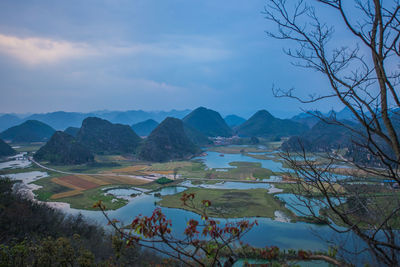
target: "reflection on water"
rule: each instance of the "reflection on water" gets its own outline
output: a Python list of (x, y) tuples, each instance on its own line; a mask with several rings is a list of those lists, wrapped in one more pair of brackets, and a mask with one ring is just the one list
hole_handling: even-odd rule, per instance
[(141, 194), (142, 192), (138, 190), (132, 189), (121, 188), (118, 188), (114, 189), (106, 190), (106, 194), (110, 194), (115, 196), (118, 197), (128, 197), (132, 195), (133, 194)]
[(216, 189), (243, 189), (241, 190), (248, 189), (256, 189), (258, 188), (267, 189), (271, 188), (271, 185), (266, 183), (256, 183), (236, 182), (222, 182), (214, 184), (205, 184), (193, 185), (191, 181), (185, 181), (181, 183), (182, 186), (193, 187), (203, 188)]
[(236, 168), (228, 164), (231, 162), (252, 162), (261, 163), (261, 167), (269, 169), (275, 172), (278, 172), (286, 170), (283, 167), (281, 162), (274, 161), (269, 159), (268, 160), (258, 159), (242, 154), (226, 154), (222, 157), (219, 155), (222, 153), (207, 151), (207, 154), (208, 155), (194, 158), (195, 159), (199, 159), (203, 161), (208, 168), (217, 168), (221, 169), (228, 168)]
[[(326, 225), (315, 225), (302, 222), (292, 223), (279, 222), (268, 218), (257, 218), (259, 226), (254, 227), (241, 241), (257, 247), (262, 247), (275, 245), (283, 249), (325, 250), (329, 249), (325, 239), (340, 241), (345, 248), (350, 249), (355, 245), (346, 239), (346, 235), (339, 235)], [(116, 210), (107, 212), (110, 217), (117, 219), (125, 224), (131, 223), (135, 216), (141, 215), (150, 216), (153, 210), (157, 207), (156, 202), (160, 199), (151, 194), (142, 194), (131, 200), (126, 206)], [(181, 209), (177, 209), (161, 207), (161, 209), (168, 219), (171, 219), (173, 235), (177, 238), (184, 238), (183, 230), (187, 227), (187, 223), (190, 219), (201, 220), (200, 215)], [(78, 210), (67, 208), (66, 212), (74, 214), (82, 213), (87, 218), (103, 225), (107, 224), (103, 215), (98, 211), (90, 211)], [(174, 192), (182, 192), (185, 188), (180, 186), (175, 189), (168, 187), (160, 190), (160, 194), (170, 194)], [(242, 219), (219, 219), (222, 227), (225, 222), (237, 221)], [(253, 218), (247, 218), (251, 221), (256, 220)], [(324, 236), (324, 240), (320, 238)]]
[(26, 152), (24, 152), (8, 158), (8, 160), (4, 162), (0, 162), (0, 169), (13, 168), (11, 169), (20, 168), (25, 168), (31, 165), (31, 163), (26, 156)]
[(164, 187), (157, 191), (156, 192), (163, 196), (166, 195), (173, 195), (184, 191), (188, 188), (180, 186), (166, 186), (168, 187)]
[(31, 172), (27, 172), (14, 174), (0, 175), (0, 177), (9, 177), (10, 179), (22, 181), (23, 183), (28, 184), (32, 182), (48, 176), (47, 172), (33, 171)]

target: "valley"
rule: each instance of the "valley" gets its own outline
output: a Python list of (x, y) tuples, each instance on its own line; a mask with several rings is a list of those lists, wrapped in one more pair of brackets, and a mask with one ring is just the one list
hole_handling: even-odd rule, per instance
[[(245, 218), (259, 222), (256, 232), (260, 232), (285, 249), (329, 249), (326, 243), (309, 236), (310, 230), (333, 240), (345, 241), (345, 236), (337, 233), (330, 228), (345, 226), (328, 210), (328, 205), (323, 203), (324, 195), (305, 178), (301, 178), (286, 157), (288, 152), (281, 149), (294, 143), (290, 138), (265, 135), (250, 138), (246, 136), (227, 137), (215, 136), (214, 132), (229, 134), (219, 114), (206, 109), (199, 108), (182, 120), (167, 117), (160, 125), (150, 121), (145, 123), (144, 130), (148, 129), (148, 123), (153, 127), (147, 137), (140, 137), (129, 127), (94, 118), (86, 118), (79, 129), (67, 129), (71, 134), (56, 130), (47, 142), (21, 142), (11, 143), (13, 148), (4, 147), (12, 154), (18, 153), (12, 160), (1, 163), (0, 175), (22, 181), (23, 192), (34, 200), (72, 215), (82, 214), (87, 220), (105, 225), (107, 220), (95, 204), (100, 201), (110, 218), (117, 219), (124, 225), (140, 214), (150, 215), (156, 207), (171, 218), (174, 224), (174, 235), (183, 237), (184, 221), (202, 216), (201, 211), (182, 204), (182, 196), (192, 193), (195, 198), (193, 205), (199, 206), (206, 199), (212, 204), (207, 210), (207, 215), (225, 224)], [(327, 157), (327, 151), (312, 149), (303, 152), (292, 147), (291, 158), (297, 164), (321, 173), (327, 180), (320, 184), (331, 197), (335, 207), (347, 208), (348, 192), (360, 191), (359, 195), (381, 203), (389, 200), (392, 190), (390, 181), (385, 180), (384, 173), (377, 169), (372, 173), (356, 169), (346, 158), (346, 150), (334, 150), (333, 157)], [(257, 121), (271, 117), (266, 112), (257, 112), (256, 122), (249, 123), (253, 132), (257, 130)], [(261, 244), (259, 238), (250, 233), (243, 240), (256, 247)], [(201, 123), (203, 116), (212, 116), (205, 121), (215, 120), (214, 128)], [(400, 228), (400, 220), (396, 217), (390, 224)], [(267, 233), (271, 227), (281, 234), (275, 236)], [(276, 119), (275, 123), (291, 126), (287, 121)], [(354, 235), (350, 234), (358, 246), (362, 244)], [(328, 141), (319, 140), (319, 148)], [(348, 249), (354, 249), (353, 245), (347, 244)], [(317, 124), (316, 129), (322, 128)]]

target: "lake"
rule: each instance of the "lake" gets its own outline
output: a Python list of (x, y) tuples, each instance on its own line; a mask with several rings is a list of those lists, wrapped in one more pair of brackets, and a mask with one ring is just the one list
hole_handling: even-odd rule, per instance
[[(301, 222), (282, 222), (267, 218), (245, 218), (251, 221), (257, 220), (259, 224), (243, 238), (244, 242), (257, 247), (262, 247), (274, 245), (284, 249), (327, 250), (328, 246), (326, 240), (339, 242), (339, 245), (347, 249), (352, 250), (360, 246), (359, 240), (353, 234), (339, 234), (335, 232), (327, 225), (317, 225)], [(150, 216), (155, 208), (158, 207), (156, 203), (160, 200), (156, 193), (163, 195), (167, 195), (176, 194), (184, 191), (189, 187), (198, 187), (214, 189), (251, 189), (258, 188), (271, 189), (271, 185), (267, 183), (227, 182), (222, 182), (214, 184), (199, 184), (193, 185), (191, 181), (183, 181), (180, 186), (175, 186), (165, 187), (158, 191), (147, 194), (136, 189), (122, 188), (108, 188), (105, 192), (128, 200), (128, 204), (120, 209), (107, 212), (110, 218), (114, 218), (120, 221), (124, 224), (129, 224), (134, 218), (140, 214)], [(208, 168), (232, 168), (229, 163), (235, 161), (258, 162), (262, 167), (270, 169), (276, 172), (282, 171), (283, 167), (281, 162), (270, 160), (262, 160), (239, 154), (226, 154), (222, 158), (218, 152), (208, 152), (207, 156), (196, 158), (203, 160)], [(191, 219), (201, 220), (199, 215), (192, 212), (180, 209), (161, 207), (162, 212), (172, 221), (172, 230), (175, 237), (184, 237), (183, 232), (187, 225), (187, 222)], [(62, 208), (66, 213), (73, 214), (81, 214), (90, 221), (93, 221), (107, 227), (107, 222), (101, 211), (92, 211), (72, 209), (68, 207)], [(26, 183), (47, 175), (46, 173), (38, 172), (16, 174), (13, 178), (24, 180)], [(295, 203), (295, 197), (290, 194), (278, 194), (279, 197), (287, 202), (288, 209)], [(236, 221), (241, 219), (220, 219), (222, 224), (231, 221)], [(29, 166), (22, 160), (17, 160), (20, 166)], [(13, 163), (4, 163), (4, 165), (9, 167), (16, 163), (12, 160)], [(279, 177), (273, 177), (273, 181), (279, 181)]]

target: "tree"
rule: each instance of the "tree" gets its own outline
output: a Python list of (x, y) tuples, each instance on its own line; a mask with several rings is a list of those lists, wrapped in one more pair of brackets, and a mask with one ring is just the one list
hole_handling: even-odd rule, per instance
[[(298, 96), (293, 89), (272, 88), (276, 97), (287, 97), (296, 99), (302, 103), (311, 103), (330, 98), (336, 98), (350, 111), (356, 124), (351, 124), (338, 120), (334, 115), (327, 119), (318, 113), (309, 113), (330, 124), (334, 124), (350, 130), (352, 143), (351, 147), (346, 147), (347, 153), (340, 154), (340, 149), (326, 153), (326, 164), (318, 166), (315, 161), (307, 157), (304, 148), (293, 155), (293, 151), (287, 151), (282, 155), (296, 172), (298, 183), (297, 193), (308, 196), (318, 193), (322, 198), (316, 199), (302, 198), (303, 203), (314, 217), (318, 217), (312, 207), (317, 205), (325, 209), (325, 216), (346, 229), (331, 225), (337, 232), (353, 232), (365, 243), (372, 258), (382, 265), (396, 266), (400, 264), (399, 222), (400, 218), (400, 207), (399, 192), (385, 185), (375, 184), (373, 193), (369, 185), (358, 185), (345, 180), (340, 180), (334, 175), (336, 164), (341, 163), (351, 164), (355, 174), (363, 174), (391, 181), (395, 185), (400, 186), (399, 168), (400, 154), (399, 126), (400, 104), (399, 95), (400, 72), (399, 68), (400, 46), (400, 1), (362, 0), (347, 1), (337, 0), (315, 0), (294, 2), (282, 0), (269, 0), (264, 10), (265, 18), (276, 26), (276, 30), (267, 33), (270, 37), (295, 44), (296, 48), (284, 50), (286, 54), (294, 60), (294, 65), (315, 71), (323, 75), (329, 82), (329, 93), (314, 95), (306, 99)], [(326, 23), (318, 12), (321, 7), (329, 9), (342, 24), (345, 30), (353, 36), (352, 44), (343, 47), (335, 42), (335, 27)]]
[(219, 266), (230, 267), (241, 258), (263, 259), (279, 265), (285, 264), (290, 261), (304, 261), (321, 260), (337, 266), (348, 266), (345, 262), (335, 259), (336, 251), (331, 249), (328, 253), (299, 250), (294, 250), (282, 251), (276, 246), (267, 246), (264, 248), (255, 248), (243, 243), (241, 239), (244, 235), (257, 225), (257, 221), (241, 220), (234, 222), (222, 223), (218, 220), (209, 217), (207, 211), (212, 204), (209, 200), (195, 200), (195, 195), (183, 193), (181, 200), (183, 204), (192, 210), (201, 215), (201, 221), (190, 219), (185, 230), (183, 238), (177, 238), (172, 231), (172, 224), (162, 212), (160, 208), (156, 208), (150, 217), (138, 215), (129, 225), (119, 225), (119, 221), (110, 218), (105, 211), (106, 207), (99, 201), (93, 206), (99, 208), (108, 221), (122, 240), (121, 245), (125, 243), (127, 247), (134, 246), (139, 246), (151, 249), (168, 256), (173, 260), (181, 262), (186, 266)]

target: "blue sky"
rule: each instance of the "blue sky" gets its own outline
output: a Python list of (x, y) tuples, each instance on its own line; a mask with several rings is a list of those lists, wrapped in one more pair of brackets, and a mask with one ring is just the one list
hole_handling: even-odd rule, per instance
[[(2, 0), (0, 4), (0, 113), (49, 112), (59, 110), (71, 111), (116, 110), (142, 109), (147, 110), (191, 109), (201, 106), (205, 106), (227, 114), (233, 113), (248, 116), (260, 109), (266, 109), (283, 118), (300, 112), (300, 107), (307, 109), (316, 108), (325, 111), (342, 108), (336, 102), (330, 101), (308, 106), (301, 105), (293, 100), (273, 98), (271, 89), (273, 84), (285, 88), (295, 87), (302, 96), (325, 89), (328, 85), (325, 79), (317, 73), (295, 68), (290, 64), (290, 60), (282, 51), (283, 47), (289, 48), (290, 44), (268, 38), (264, 31), (273, 27), (261, 15), (266, 1), (258, 0), (244, 1), (240, 0), (224, 1), (207, 0), (203, 1), (173, 0), (164, 1), (146, 0), (86, 0), (56, 1), (52, 0), (32, 1)], [(321, 14), (329, 17), (330, 13)]]

